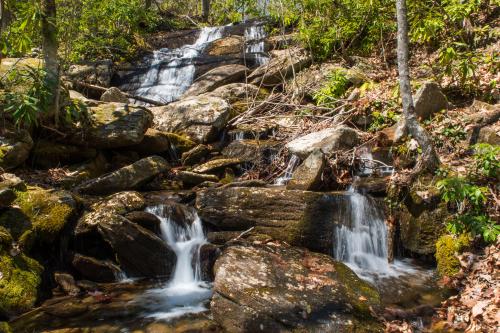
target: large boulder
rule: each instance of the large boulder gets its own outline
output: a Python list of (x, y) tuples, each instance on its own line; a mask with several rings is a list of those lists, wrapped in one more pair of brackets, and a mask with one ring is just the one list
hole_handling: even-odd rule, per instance
[(314, 253), (303, 249), (290, 247), (282, 243), (270, 245), (241, 244), (226, 248), (215, 264), (214, 295), (211, 302), (211, 308), (214, 318), (218, 322), (229, 332), (334, 332), (338, 333), (357, 332), (382, 332), (383, 328), (380, 322), (375, 318), (374, 311), (380, 308), (380, 298), (375, 288), (363, 281), (345, 265), (326, 255)]
[(157, 156), (152, 156), (140, 160), (132, 164), (100, 177), (89, 181), (81, 185), (78, 189), (81, 193), (99, 195), (112, 193), (121, 191), (138, 189), (143, 185), (152, 180), (153, 178), (169, 169), (169, 165), (167, 161), (161, 157)]
[(224, 100), (220, 98), (208, 96), (200, 96), (172, 103), (166, 106), (151, 108), (154, 118), (154, 127), (159, 130), (173, 133), (184, 134), (194, 141), (199, 142), (209, 142), (217, 139), (220, 132), (227, 124), (231, 117), (231, 106)]
[(231, 84), (236, 82), (243, 81), (248, 70), (246, 66), (236, 64), (232, 65), (229, 65), (218, 67), (209, 71), (196, 79), (196, 80), (186, 92), (185, 91), (184, 97), (190, 96), (194, 96), (210, 92), (224, 85)]
[(193, 171), (194, 172), (202, 174), (205, 173), (212, 173), (217, 174), (223, 171), (227, 168), (236, 166), (242, 163), (243, 161), (239, 159), (235, 158), (218, 158), (207, 162), (194, 168)]
[(219, 230), (236, 231), (243, 231), (253, 228), (253, 232), (266, 234), (276, 239), (285, 241), (292, 245), (303, 246), (315, 251), (330, 254), (333, 248), (334, 224), (344, 223), (346, 218), (343, 213), (348, 205), (348, 196), (341, 193), (323, 193), (293, 190), (285, 190), (277, 188), (253, 187), (223, 187), (207, 189), (197, 193), (196, 207), (201, 217), (204, 221), (213, 225)]
[(281, 147), (281, 143), (277, 141), (271, 140), (238, 140), (231, 142), (228, 146), (223, 149), (222, 153), (225, 157), (230, 158), (236, 158), (246, 162), (251, 162), (255, 164), (263, 163), (266, 161), (271, 161), (273, 156), (277, 155)]
[(37, 141), (32, 151), (31, 158), (32, 163), (39, 167), (48, 169), (49, 168), (73, 164), (81, 162), (95, 158), (97, 155), (97, 151), (93, 148), (81, 147), (48, 141), (44, 139)]
[(150, 111), (142, 107), (135, 106), (118, 103), (106, 103), (95, 107), (88, 108), (89, 120), (80, 122), (67, 131), (73, 132), (66, 140), (74, 144), (104, 149), (124, 147), (140, 143), (143, 139), (145, 131), (151, 126), (153, 118)]
[(114, 73), (113, 64), (111, 60), (102, 60), (102, 61), (71, 65), (66, 74), (70, 79), (79, 82), (83, 82), (96, 85), (103, 87), (109, 87), (110, 85), (113, 74)]
[(248, 78), (248, 82), (249, 82), (258, 86), (264, 85), (265, 86), (272, 86), (282, 84), (284, 80), (297, 73), (311, 64), (312, 60), (311, 56), (303, 49), (299, 48), (289, 48), (291, 49), (272, 51), (272, 57), (269, 63), (263, 65), (254, 70)]
[(104, 92), (100, 99), (101, 101), (106, 102), (126, 103), (130, 103), (128, 98), (121, 90), (116, 87), (112, 87), (110, 88)]
[(287, 185), (287, 189), (292, 190), (303, 190), (307, 191), (320, 189), (322, 181), (323, 172), (326, 166), (326, 160), (324, 154), (319, 150), (317, 150), (312, 153), (309, 156), (294, 172), (290, 181)]
[(241, 83), (233, 83), (222, 86), (207, 94), (207, 95), (224, 99), (233, 106), (238, 103), (243, 103), (248, 101), (253, 102), (255, 98), (256, 100), (264, 99), (267, 95), (265, 89), (260, 89), (256, 86), (251, 84)]
[(414, 98), (415, 102), (415, 112), (418, 118), (422, 120), (429, 118), (436, 113), (443, 110), (447, 110), (448, 106), (448, 102), (445, 95), (442, 92), (438, 84), (434, 82), (426, 82), (417, 92)]
[(28, 131), (21, 129), (12, 129), (4, 128), (0, 130), (0, 167), (7, 170), (13, 169), (24, 163), (27, 159), (33, 146), (33, 141)]
[(179, 155), (192, 149), (197, 144), (185, 137), (174, 133), (165, 132), (150, 128), (146, 132), (142, 141), (138, 144), (133, 146), (127, 147), (127, 150), (135, 151), (143, 155), (147, 155), (158, 154), (167, 152), (171, 152)]
[(96, 282), (107, 283), (114, 282), (121, 272), (120, 268), (113, 263), (109, 261), (103, 260), (99, 260), (95, 258), (86, 256), (79, 254), (75, 254), (73, 258), (72, 263), (73, 267), (85, 278)]
[(346, 126), (337, 126), (339, 127), (329, 128), (316, 132), (314, 132), (298, 138), (288, 143), (286, 146), (291, 153), (296, 155), (305, 160), (314, 150), (320, 150), (325, 154), (331, 154), (338, 150), (347, 150), (357, 146), (360, 142), (360, 134), (355, 130)]
[(203, 53), (210, 56), (223, 56), (242, 57), (245, 50), (245, 41), (244, 37), (232, 35), (232, 36), (225, 37), (214, 41), (208, 45), (205, 49)]

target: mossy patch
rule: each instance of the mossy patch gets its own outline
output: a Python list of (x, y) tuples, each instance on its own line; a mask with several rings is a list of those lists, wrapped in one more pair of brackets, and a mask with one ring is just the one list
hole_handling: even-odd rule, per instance
[(0, 333), (12, 333), (12, 331), (8, 323), (4, 322), (0, 322)]
[(171, 146), (175, 147), (176, 151), (179, 153), (183, 153), (188, 151), (195, 147), (197, 144), (186, 136), (168, 132), (163, 134), (165, 134), (165, 135), (168, 139), (171, 145)]
[(0, 271), (2, 274), (0, 281), (0, 313), (8, 316), (28, 310), (33, 306), (37, 298), (38, 288), (41, 282), (41, 275), (43, 268), (38, 262), (22, 254), (15, 257), (11, 257), (5, 253), (0, 253)]
[(435, 256), (437, 261), (437, 267), (439, 275), (443, 277), (446, 276), (451, 277), (455, 275), (459, 272), (460, 268), (460, 263), (456, 255), (458, 253), (460, 253), (469, 246), (471, 242), (470, 235), (466, 234), (463, 234), (459, 236), (445, 235), (440, 237), (436, 244), (436, 252)]

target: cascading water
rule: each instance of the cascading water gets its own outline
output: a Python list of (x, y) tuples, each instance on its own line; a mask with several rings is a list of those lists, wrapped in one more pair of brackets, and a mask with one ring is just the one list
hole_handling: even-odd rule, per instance
[(274, 184), (279, 186), (286, 185), (291, 179), (294, 171), (296, 170), (300, 163), (300, 159), (297, 155), (292, 155), (283, 174), (275, 180)]
[(195, 74), (195, 66), (194, 61), (202, 52), (209, 43), (221, 38), (223, 33), (224, 27), (207, 27), (202, 29), (198, 38), (195, 43), (191, 45), (187, 45), (177, 49), (169, 49), (165, 48), (154, 51), (150, 66), (140, 86), (134, 94), (161, 102), (166, 103), (174, 101), (180, 98), (185, 91), (190, 87), (193, 82)]
[(260, 66), (268, 62), (269, 58), (265, 53), (265, 45), (264, 41), (267, 36), (263, 25), (253, 25), (246, 28), (245, 31), (246, 51), (247, 55), (251, 55), (254, 59), (256, 64)]
[(148, 316), (160, 319), (168, 319), (178, 317), (190, 313), (197, 313), (207, 310), (203, 303), (209, 299), (212, 293), (210, 283), (202, 280), (201, 276), (199, 251), (202, 245), (207, 243), (200, 218), (195, 213), (191, 225), (185, 225), (177, 223), (170, 218), (167, 208), (161, 205), (147, 208), (147, 211), (157, 216), (161, 222), (160, 226), (162, 238), (175, 253), (177, 257), (175, 268), (170, 280), (164, 287), (150, 290), (140, 298), (150, 303), (150, 307), (153, 313)]

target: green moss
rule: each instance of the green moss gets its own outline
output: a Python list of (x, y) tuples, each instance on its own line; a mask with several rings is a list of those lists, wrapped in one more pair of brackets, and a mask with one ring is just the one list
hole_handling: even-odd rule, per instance
[(13, 239), (11, 235), (8, 230), (4, 227), (0, 226), (0, 251), (7, 250), (9, 249), (13, 241)]
[(6, 315), (10, 315), (29, 310), (34, 304), (37, 298), (38, 288), (41, 282), (40, 275), (44, 268), (36, 261), (24, 255), (24, 254), (12, 257), (4, 253), (0, 255), (0, 270), (3, 276), (0, 280), (0, 313)]
[(471, 240), (469, 234), (464, 234), (457, 237), (450, 235), (445, 235), (439, 238), (439, 239), (436, 243), (436, 252), (435, 256), (437, 261), (437, 267), (439, 275), (443, 277), (444, 276), (452, 277), (458, 273), (460, 269), (460, 263), (456, 255), (456, 254), (461, 252), (470, 245)]
[(6, 322), (0, 322), (0, 333), (12, 333), (12, 331), (8, 323)]
[(196, 146), (197, 144), (191, 140), (187, 137), (186, 136), (173, 133), (165, 133), (165, 134), (169, 141), (171, 145), (175, 147), (177, 151), (177, 152), (181, 153), (186, 152), (190, 150)]

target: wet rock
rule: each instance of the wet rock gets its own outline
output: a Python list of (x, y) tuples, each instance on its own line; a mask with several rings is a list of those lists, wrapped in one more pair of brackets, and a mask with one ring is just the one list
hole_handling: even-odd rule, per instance
[(56, 272), (55, 274), (54, 272), (54, 279), (58, 285), (65, 294), (73, 296), (78, 295), (81, 289), (77, 286), (75, 281), (72, 275), (65, 273)]
[(261, 84), (265, 86), (270, 86), (282, 84), (284, 80), (290, 77), (294, 72), (297, 73), (311, 64), (312, 60), (311, 56), (303, 49), (299, 48), (291, 48), (286, 50), (282, 50), (272, 51), (272, 57), (269, 63), (261, 66), (254, 70), (248, 78), (248, 82), (260, 86)]
[(240, 231), (220, 231), (218, 232), (209, 232), (207, 235), (207, 239), (209, 243), (217, 245), (223, 245), (228, 242), (238, 237), (241, 233)]
[(390, 176), (386, 177), (364, 177), (355, 179), (352, 185), (357, 191), (364, 194), (368, 194), (374, 196), (382, 196), (386, 194), (388, 185), (390, 181)]
[(70, 143), (78, 145), (104, 149), (125, 147), (140, 143), (143, 139), (145, 131), (152, 125), (153, 116), (150, 111), (142, 107), (127, 105), (120, 103), (107, 103), (94, 107), (87, 108), (90, 118), (90, 122), (81, 122), (66, 130), (72, 133), (67, 139)]
[(218, 67), (209, 71), (196, 79), (196, 80), (185, 93), (183, 97), (200, 95), (205, 93), (210, 92), (222, 86), (233, 83), (243, 81), (248, 70), (246, 66), (235, 64), (233, 65), (229, 65)]
[(43, 308), (43, 312), (52, 316), (60, 318), (69, 318), (76, 317), (83, 314), (88, 311), (88, 305), (81, 302), (76, 301), (74, 302), (65, 302), (63, 307), (56, 304), (52, 304), (48, 305)]
[(157, 235), (161, 235), (160, 225), (161, 221), (155, 215), (148, 212), (142, 211), (135, 211), (128, 213), (124, 216), (131, 221), (151, 231)]
[(292, 245), (303, 246), (315, 251), (330, 254), (333, 246), (333, 224), (343, 222), (347, 218), (343, 214), (349, 197), (341, 193), (323, 193), (260, 187), (221, 187), (206, 189), (199, 192), (196, 199), (196, 207), (202, 220), (213, 225), (221, 231), (245, 231), (253, 227), (252, 232), (266, 234), (276, 239), (285, 241)]
[(127, 103), (129, 103), (129, 100), (127, 96), (119, 89), (115, 87), (112, 87), (107, 90), (104, 93), (101, 97), (100, 100), (104, 102)]
[(326, 160), (324, 154), (319, 150), (317, 150), (312, 153), (309, 156), (296, 170), (293, 174), (291, 179), (287, 186), (287, 190), (303, 190), (307, 191), (314, 190), (319, 190), (321, 186), (322, 182), (322, 177), (326, 164)]
[(326, 155), (333, 153), (338, 150), (348, 150), (359, 144), (360, 140), (360, 134), (355, 130), (345, 126), (340, 126), (333, 128), (329, 128), (300, 137), (288, 143), (286, 146), (291, 153), (296, 155), (305, 160), (314, 150), (319, 149)]
[(210, 150), (208, 146), (200, 144), (188, 151), (182, 154), (181, 161), (184, 166), (196, 165), (197, 164), (204, 161), (205, 158), (210, 154)]
[(21, 165), (26, 161), (33, 146), (33, 141), (28, 131), (21, 129), (14, 129), (4, 128), (0, 130), (0, 167), (6, 170), (11, 170)]
[(105, 260), (99, 260), (92, 257), (86, 256), (79, 254), (75, 254), (73, 258), (72, 263), (73, 267), (85, 278), (96, 282), (105, 283), (114, 282), (120, 271), (119, 267), (109, 261)]
[(43, 268), (38, 262), (22, 254), (12, 257), (4, 252), (0, 252), (0, 270), (1, 274), (0, 283), (0, 316), (5, 317), (13, 316), (29, 310), (33, 307), (37, 299), (38, 290), (41, 283), (41, 275)]
[(170, 168), (168, 162), (160, 156), (153, 156), (142, 159), (132, 164), (98, 178), (87, 182), (81, 185), (78, 189), (81, 193), (97, 195), (102, 194), (109, 194), (115, 192), (138, 189), (158, 175), (166, 171)]
[(154, 127), (159, 130), (180, 134), (184, 134), (194, 141), (199, 143), (208, 142), (215, 140), (220, 132), (227, 124), (231, 116), (231, 107), (227, 102), (219, 98), (208, 96), (199, 96), (172, 103), (166, 106), (151, 108), (154, 118)]
[(200, 247), (199, 252), (200, 272), (202, 281), (213, 281), (215, 276), (213, 269), (216, 261), (221, 252), (218, 246), (211, 244), (205, 244)]
[(84, 82), (90, 84), (94, 84), (103, 87), (109, 87), (114, 70), (113, 69), (113, 64), (111, 60), (103, 60), (96, 62), (90, 62), (82, 64), (72, 65), (68, 70), (66, 74), (70, 79), (77, 81)]
[(445, 95), (442, 92), (438, 84), (434, 82), (427, 82), (418, 90), (414, 98), (415, 104), (415, 112), (418, 117), (422, 120), (429, 118), (436, 113), (442, 110), (447, 110), (448, 106), (448, 102)]
[(186, 171), (182, 171), (177, 174), (178, 178), (182, 181), (184, 185), (191, 186), (195, 186), (200, 184), (206, 181), (214, 182), (218, 182), (220, 180), (217, 176), (209, 174), (203, 174), (192, 172)]
[(92, 159), (97, 156), (97, 151), (92, 148), (79, 147), (77, 146), (58, 143), (45, 140), (38, 140), (36, 143), (32, 151), (31, 159), (34, 165), (46, 169), (82, 162), (86, 160)]
[(6, 189), (0, 189), (0, 208), (5, 208), (9, 207), (16, 198), (16, 194), (15, 193), (12, 189), (8, 188), (4, 188)]
[(220, 159), (215, 159), (207, 162), (193, 169), (193, 172), (202, 174), (205, 173), (220, 173), (220, 172), (225, 170), (226, 168), (236, 166), (242, 163), (243, 162), (239, 159), (235, 158), (218, 158)]
[(203, 53), (210, 56), (225, 56), (242, 57), (245, 49), (245, 40), (243, 36), (237, 36), (234, 35), (226, 37), (214, 41), (207, 46)]
[(335, 261), (328, 256), (289, 246), (280, 243), (274, 246), (242, 244), (226, 248), (215, 264), (214, 295), (211, 302), (211, 309), (215, 319), (229, 332), (293, 332), (297, 331), (318, 332), (382, 332), (383, 328), (371, 312), (380, 308), (380, 298), (377, 291), (371, 286), (357, 277), (346, 265)]
[(235, 158), (245, 162), (251, 162), (254, 164), (265, 163), (266, 161), (270, 162), (273, 156), (279, 152), (281, 144), (280, 142), (272, 140), (238, 140), (232, 142), (222, 150), (222, 155), (228, 158)]
[(188, 151), (193, 148), (196, 144), (192, 141), (182, 136), (172, 133), (165, 132), (150, 128), (146, 132), (142, 141), (138, 144), (133, 146), (127, 147), (127, 150), (135, 151), (143, 155), (147, 155), (158, 154), (173, 151), (176, 153), (182, 153)]

